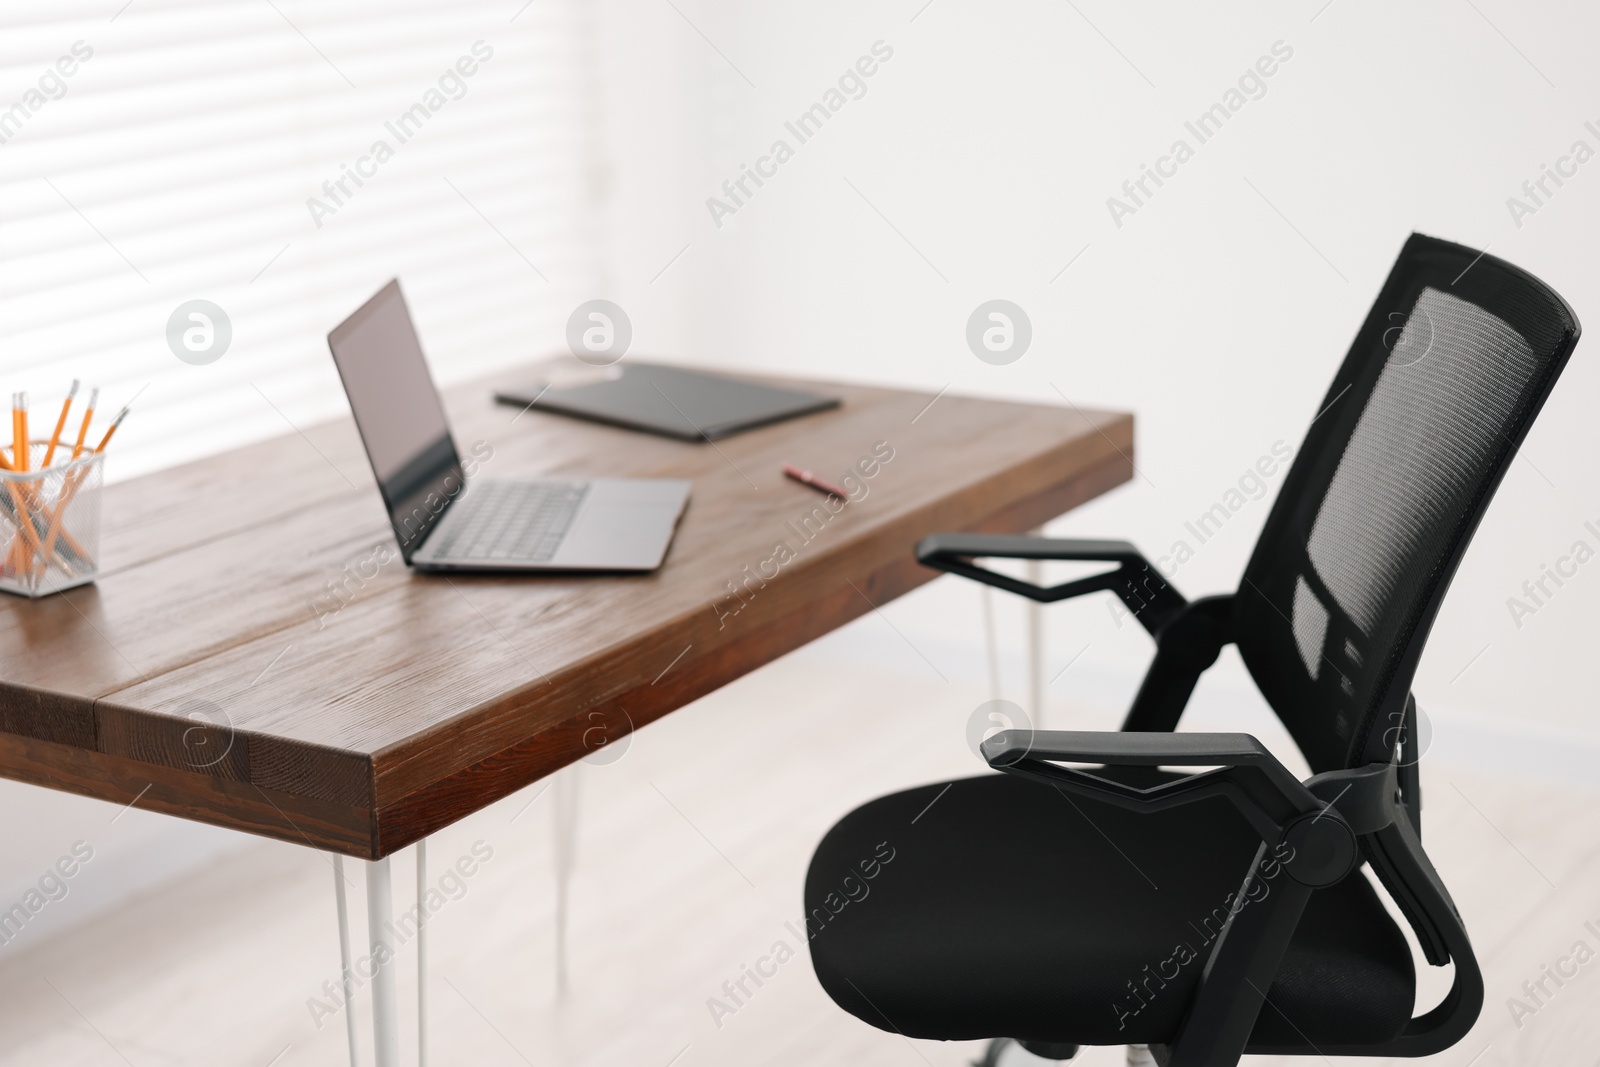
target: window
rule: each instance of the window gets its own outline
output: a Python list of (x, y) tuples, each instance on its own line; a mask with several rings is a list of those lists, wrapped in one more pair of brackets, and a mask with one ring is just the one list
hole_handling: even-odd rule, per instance
[[(325, 341), (326, 332), (394, 275), (401, 277), (437, 381), (444, 385), (544, 354), (560, 343), (567, 313), (597, 287), (594, 194), (593, 16), (588, 5), (572, 2), (342, 0), (9, 0), (0, 11), (0, 365), (6, 388), (30, 391), (34, 428), (50, 422), (72, 377), (101, 388), (105, 416), (138, 395), (107, 468), (119, 479), (326, 419), (346, 409)], [(184, 362), (168, 344), (168, 319), (192, 299), (215, 303), (227, 321), (209, 325), (212, 346), (232, 329), (228, 348), (211, 363)], [(204, 359), (208, 326), (180, 314), (179, 347), (186, 329)]]

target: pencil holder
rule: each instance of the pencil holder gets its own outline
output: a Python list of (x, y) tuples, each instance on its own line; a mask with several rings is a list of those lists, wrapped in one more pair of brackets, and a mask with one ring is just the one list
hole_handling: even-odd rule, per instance
[(98, 574), (101, 499), (103, 482), (103, 453), (86, 453), (75, 460), (61, 462), (58, 453), (55, 464), (40, 470), (49, 442), (35, 440), (30, 447), (30, 471), (0, 470), (0, 590), (31, 597), (39, 597), (92, 582)]

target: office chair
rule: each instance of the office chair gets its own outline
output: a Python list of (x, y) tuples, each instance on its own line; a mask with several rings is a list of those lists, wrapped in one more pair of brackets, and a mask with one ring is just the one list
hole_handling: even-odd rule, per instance
[[(1067, 1060), (1083, 1045), (1130, 1045), (1130, 1060), (1182, 1067), (1236, 1064), (1243, 1053), (1420, 1057), (1450, 1047), (1473, 1025), (1484, 987), (1462, 919), (1422, 847), (1415, 702), (1409, 690), (1433, 620), (1475, 528), (1579, 337), (1579, 324), (1563, 298), (1522, 270), (1472, 249), (1415, 234), (1408, 240), (1308, 430), (1235, 593), (1188, 601), (1128, 543), (951, 533), (927, 537), (916, 549), (922, 563), (1046, 603), (1108, 589), (1151, 634), (1157, 650), (1120, 732), (1000, 731), (980, 746), (995, 773), (907, 790), (857, 807), (830, 830), (814, 854), (803, 889), (810, 950), (820, 984), (841, 1007), (874, 1026), (918, 1039), (1012, 1039), (1037, 1056)], [(1197, 680), (1231, 642), (1314, 773), (1302, 783), (1250, 734), (1173, 733)], [(1441, 1004), (1412, 1019), (1417, 976), (1405, 938), (1360, 868), (1370, 866), (1413, 930), (1428, 965), (1454, 965), (1453, 985)], [(1047, 588), (990, 571), (974, 561), (984, 558), (1105, 561), (1109, 572)]]

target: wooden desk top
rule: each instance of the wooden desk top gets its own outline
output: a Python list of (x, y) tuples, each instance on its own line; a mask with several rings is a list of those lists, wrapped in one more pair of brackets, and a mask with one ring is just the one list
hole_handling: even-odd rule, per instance
[[(646, 576), (447, 577), (411, 574), (400, 560), (353, 424), (345, 418), (107, 489), (101, 575), (96, 584), (36, 602), (0, 595), (0, 775), (369, 859), (384, 856), (588, 754), (602, 761), (604, 745), (936, 576), (913, 562), (913, 544), (936, 530), (1027, 531), (1132, 477), (1133, 424), (1131, 415), (918, 394), (848, 385), (815, 386), (843, 396), (842, 408), (704, 444), (685, 443), (493, 404), (488, 382), (450, 389), (445, 399), (459, 450), (492, 449), (478, 476), (669, 476), (693, 479), (693, 496), (662, 570)], [(836, 478), (866, 459), (865, 495), (831, 514), (822, 495), (780, 476), (784, 461)]]

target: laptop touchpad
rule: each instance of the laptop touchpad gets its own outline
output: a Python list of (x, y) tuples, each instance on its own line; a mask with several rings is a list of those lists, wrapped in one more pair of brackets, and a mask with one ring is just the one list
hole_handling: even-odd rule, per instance
[(551, 563), (558, 567), (651, 568), (658, 565), (670, 543), (688, 484), (677, 480), (633, 481), (601, 479), (591, 483), (590, 492)]

